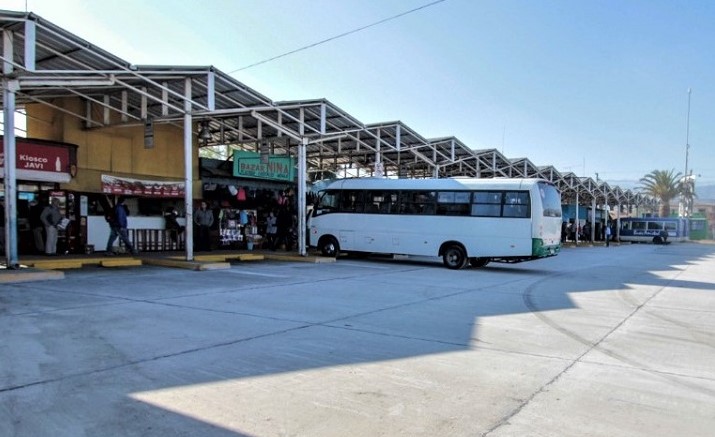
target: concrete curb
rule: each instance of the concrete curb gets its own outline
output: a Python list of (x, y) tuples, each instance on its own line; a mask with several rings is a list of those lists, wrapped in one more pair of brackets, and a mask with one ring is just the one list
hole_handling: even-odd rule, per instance
[(0, 283), (4, 284), (13, 283), (18, 283), (36, 281), (64, 279), (64, 272), (53, 270), (43, 270), (31, 268), (21, 268), (23, 269), (16, 270), (0, 269)]

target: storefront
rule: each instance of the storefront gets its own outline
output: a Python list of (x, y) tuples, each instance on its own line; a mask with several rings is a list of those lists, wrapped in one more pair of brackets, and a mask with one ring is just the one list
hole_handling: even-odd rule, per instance
[(291, 216), (295, 216), (297, 207), (295, 197), (296, 188), (295, 173), (295, 158), (286, 155), (272, 156), (243, 151), (234, 151), (233, 161), (225, 161), (201, 158), (200, 163), (200, 170), (202, 186), (202, 197), (214, 212), (215, 219), (212, 237), (215, 246), (221, 249), (259, 247), (265, 247), (266, 235), (266, 218), (272, 210), (276, 216), (280, 207), (286, 206)]
[[(70, 220), (71, 224), (58, 233), (58, 250), (64, 253), (75, 251), (82, 237), (82, 229), (78, 222), (79, 214), (75, 193), (63, 189), (63, 184), (71, 181), (77, 172), (77, 146), (73, 144), (18, 137), (16, 141), (17, 224), (18, 240), (18, 251), (22, 254), (44, 253), (41, 242), (35, 243), (33, 228), (41, 228), (39, 217), (43, 207), (56, 197), (60, 202), (60, 209), (62, 216)], [(4, 203), (5, 183), (0, 178), (0, 203)], [(0, 176), (4, 171), (4, 151), (0, 147)]]

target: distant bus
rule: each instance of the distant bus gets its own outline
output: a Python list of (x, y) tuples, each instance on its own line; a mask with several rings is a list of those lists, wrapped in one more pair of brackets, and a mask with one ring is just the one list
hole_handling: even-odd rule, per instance
[(319, 249), (326, 256), (336, 256), (341, 252), (394, 254), (442, 257), (445, 267), (458, 270), (468, 264), (481, 268), (491, 262), (519, 262), (557, 255), (560, 251), (561, 215), (561, 200), (559, 191), (552, 183), (539, 179), (487, 179), (465, 178), (420, 179), (353, 178), (336, 181), (320, 192), (319, 201), (308, 220), (310, 245)]
[(689, 228), (687, 219), (674, 217), (646, 217), (642, 218), (621, 218), (620, 241), (629, 242), (643, 242), (659, 244), (663, 244), (674, 241), (678, 242), (687, 240), (689, 236)]

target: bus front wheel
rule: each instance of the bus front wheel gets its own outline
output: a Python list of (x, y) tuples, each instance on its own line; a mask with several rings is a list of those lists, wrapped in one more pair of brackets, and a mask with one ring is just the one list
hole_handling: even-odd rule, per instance
[(473, 257), (469, 259), (469, 261), (471, 266), (477, 268), (485, 267), (488, 263), (489, 264), (490, 260), (489, 258), (477, 257)]
[(325, 237), (320, 240), (319, 249), (322, 255), (329, 257), (337, 257), (339, 250), (339, 245), (337, 240), (333, 237)]
[(451, 245), (444, 249), (443, 256), (443, 262), (446, 267), (450, 269), (460, 269), (464, 267), (467, 262), (467, 258), (464, 249), (457, 245)]

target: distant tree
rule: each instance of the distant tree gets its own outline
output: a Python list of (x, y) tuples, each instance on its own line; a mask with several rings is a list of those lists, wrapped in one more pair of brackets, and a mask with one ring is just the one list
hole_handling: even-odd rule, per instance
[(679, 185), (679, 194), (683, 203), (685, 207), (686, 212), (688, 216), (692, 215), (693, 211), (693, 206), (694, 200), (697, 196), (695, 192), (695, 178), (692, 174), (687, 177), (683, 178)]
[(644, 193), (653, 197), (660, 201), (660, 209), (659, 216), (664, 217), (669, 216), (670, 210), (670, 201), (681, 193), (681, 173), (675, 173), (675, 170), (666, 171), (664, 170), (655, 170), (640, 179), (640, 190)]

